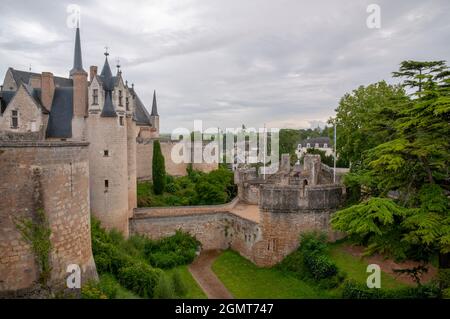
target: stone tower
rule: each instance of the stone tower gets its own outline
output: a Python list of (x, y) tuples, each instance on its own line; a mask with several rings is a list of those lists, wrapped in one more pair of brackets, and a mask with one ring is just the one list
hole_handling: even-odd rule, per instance
[[(129, 206), (134, 204), (128, 201), (129, 188), (133, 182), (129, 180), (128, 172), (133, 170), (133, 163), (128, 167), (128, 150), (133, 148), (127, 144), (133, 142), (129, 135), (133, 135), (133, 125), (127, 118), (131, 114), (126, 109), (126, 103), (127, 89), (122, 80), (121, 73), (118, 69), (117, 75), (113, 77), (108, 60), (108, 55), (106, 51), (104, 65), (100, 75), (93, 73), (89, 89), (89, 103), (87, 123), (87, 127), (89, 146), (91, 213), (102, 222), (105, 227), (110, 229), (115, 228), (128, 237), (128, 220), (130, 213)], [(129, 160), (133, 161), (133, 154)]]
[(150, 117), (150, 122), (155, 135), (155, 137), (159, 137), (159, 116), (157, 111), (156, 92), (157, 91), (154, 91), (153, 98), (152, 109)]
[(87, 72), (83, 69), (80, 38), (80, 30), (78, 25), (76, 29), (76, 34), (74, 54), (74, 62), (72, 70), (70, 72), (70, 77), (73, 81), (73, 106), (72, 129), (72, 139), (77, 140), (86, 140), (86, 132), (85, 132), (88, 102), (88, 89)]

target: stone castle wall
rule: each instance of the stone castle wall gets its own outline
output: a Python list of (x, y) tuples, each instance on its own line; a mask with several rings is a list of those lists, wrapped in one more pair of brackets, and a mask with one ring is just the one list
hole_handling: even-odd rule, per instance
[(70, 264), (78, 264), (82, 271), (82, 281), (97, 277), (92, 253), (90, 232), (88, 143), (67, 142), (40, 142), (22, 141), (0, 142), (0, 160), (2, 164), (2, 172), (0, 176), (0, 223), (1, 227), (0, 238), (0, 293), (5, 295), (32, 290), (38, 277), (38, 267), (29, 243), (23, 240), (22, 235), (17, 229), (14, 221), (26, 218), (32, 218), (39, 207), (43, 207), (52, 232), (51, 237), (52, 250), (50, 260), (52, 268), (50, 282), (53, 287), (64, 287), (66, 283), (66, 267)]
[(135, 215), (130, 221), (130, 234), (140, 234), (156, 239), (172, 235), (179, 229), (188, 232), (196, 237), (202, 244), (202, 249), (233, 249), (259, 266), (271, 266), (279, 262), (287, 255), (298, 247), (300, 234), (307, 231), (316, 230), (326, 232), (330, 240), (335, 240), (338, 235), (329, 228), (329, 220), (332, 212), (328, 210), (316, 211), (307, 211), (292, 213), (276, 213), (265, 211), (260, 211), (260, 221), (258, 222), (237, 215), (230, 212), (235, 202), (225, 205), (219, 205), (203, 206), (197, 209), (193, 207), (165, 208), (141, 208), (137, 210)]

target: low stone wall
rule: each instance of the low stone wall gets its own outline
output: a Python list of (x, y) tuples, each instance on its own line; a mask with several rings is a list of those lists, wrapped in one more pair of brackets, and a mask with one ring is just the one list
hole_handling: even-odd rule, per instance
[(97, 277), (91, 247), (89, 201), (89, 178), (88, 143), (36, 141), (13, 141), (0, 143), (0, 160), (2, 164), (0, 179), (0, 295), (17, 295), (34, 289), (39, 273), (34, 254), (29, 243), (25, 241), (16, 226), (15, 222), (24, 218), (33, 218), (37, 209), (43, 208), (50, 225), (52, 250), (50, 257), (51, 272), (50, 285), (55, 288), (61, 288), (65, 286), (67, 274), (66, 269), (69, 264), (77, 264), (82, 268), (82, 281)]
[(264, 211), (260, 211), (260, 222), (256, 222), (237, 215), (231, 211), (236, 203), (224, 205), (176, 208), (143, 208), (135, 210), (135, 215), (130, 220), (130, 234), (141, 234), (156, 239), (172, 235), (179, 229), (188, 232), (196, 237), (202, 244), (202, 249), (223, 249), (232, 248), (259, 266), (271, 266), (281, 261), (284, 257), (297, 248), (300, 234), (307, 231), (316, 230), (327, 232), (330, 240), (335, 240), (338, 235), (330, 230), (329, 223), (331, 211), (327, 210), (304, 211), (293, 213), (277, 213)]

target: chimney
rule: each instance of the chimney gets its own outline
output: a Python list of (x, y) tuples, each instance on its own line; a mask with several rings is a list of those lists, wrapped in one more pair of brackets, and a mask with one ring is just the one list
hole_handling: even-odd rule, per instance
[(51, 109), (53, 99), (54, 95), (55, 87), (54, 81), (53, 74), (49, 72), (42, 72), (41, 77), (41, 102), (44, 107), (48, 110), (50, 111)]
[(90, 81), (92, 84), (93, 79), (97, 74), (97, 66), (90, 66)]

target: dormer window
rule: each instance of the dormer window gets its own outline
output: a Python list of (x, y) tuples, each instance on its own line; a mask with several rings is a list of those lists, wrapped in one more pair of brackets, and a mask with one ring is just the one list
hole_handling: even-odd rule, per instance
[(18, 128), (19, 125), (18, 112), (17, 110), (12, 110), (11, 115), (11, 127), (14, 128)]
[(323, 148), (328, 148), (328, 147), (327, 143), (324, 143)]
[(119, 95), (119, 106), (123, 106), (122, 101), (123, 97), (122, 94), (122, 90), (120, 90), (118, 91)]
[(309, 148), (311, 147), (310, 143), (307, 143), (306, 147)]
[(98, 105), (98, 89), (93, 89), (93, 105)]
[(319, 143), (315, 143), (315, 148), (319, 148)]

